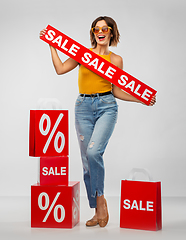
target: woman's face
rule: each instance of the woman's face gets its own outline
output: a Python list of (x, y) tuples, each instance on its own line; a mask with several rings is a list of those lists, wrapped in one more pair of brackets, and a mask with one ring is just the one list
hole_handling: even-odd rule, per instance
[(95, 27), (100, 27), (101, 29), (100, 28), (99, 33), (96, 34), (94, 33), (95, 38), (98, 45), (107, 45), (109, 46), (111, 35), (112, 37), (110, 29), (109, 29), (108, 33), (104, 33), (102, 32), (102, 27), (107, 26), (108, 26), (106, 22), (103, 20), (97, 22)]

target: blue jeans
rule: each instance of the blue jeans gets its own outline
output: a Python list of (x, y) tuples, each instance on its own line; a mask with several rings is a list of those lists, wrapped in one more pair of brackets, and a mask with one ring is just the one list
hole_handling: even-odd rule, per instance
[(97, 196), (100, 196), (104, 194), (104, 179), (105, 171), (104, 167), (103, 156), (104, 152), (114, 128), (117, 118), (118, 107), (115, 99), (113, 95), (111, 94), (108, 95), (92, 97), (78, 96), (75, 106), (75, 124), (80, 148), (83, 167), (84, 180), (87, 192), (90, 208), (96, 208), (97, 204)]

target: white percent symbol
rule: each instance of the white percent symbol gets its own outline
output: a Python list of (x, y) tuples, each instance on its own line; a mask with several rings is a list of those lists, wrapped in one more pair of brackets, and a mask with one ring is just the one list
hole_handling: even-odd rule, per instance
[[(54, 218), (56, 222), (60, 223), (64, 220), (65, 216), (65, 210), (63, 206), (61, 205), (57, 205), (56, 204), (55, 209), (54, 206), (60, 194), (60, 192), (57, 193), (51, 205), (50, 204), (50, 208), (49, 206), (49, 197), (47, 193), (43, 192), (39, 195), (38, 200), (38, 205), (41, 210), (46, 210), (47, 208), (48, 209), (48, 211), (43, 220), (43, 222), (47, 222), (46, 221), (48, 218), (52, 210), (54, 207)], [(61, 216), (62, 217), (58, 218), (58, 212), (59, 208), (61, 211)], [(43, 196), (45, 199), (45, 205), (43, 206), (42, 200)], [(49, 208), (49, 209), (48, 208), (48, 206)]]
[[(50, 118), (47, 114), (43, 114), (40, 120), (39, 125), (39, 129), (42, 135), (46, 136), (47, 135), (49, 131), (51, 126), (51, 122)], [(56, 151), (56, 152), (61, 153), (64, 147), (65, 143), (65, 138), (63, 133), (58, 131), (55, 137), (54, 143), (54, 147)], [(57, 121), (56, 121), (54, 126), (51, 132), (43, 149), (43, 153), (45, 154), (51, 141), (54, 134), (58, 126), (64, 115), (61, 112), (60, 115), (58, 117)], [(47, 121), (47, 125), (45, 131), (43, 125), (43, 124), (45, 120)], [(61, 136), (61, 144), (59, 148), (58, 146), (58, 141)]]
[(73, 200), (75, 204), (75, 207), (73, 213), (74, 219), (76, 219), (78, 215), (79, 209), (79, 203), (78, 205), (79, 201), (79, 192), (77, 189), (76, 193), (76, 197), (74, 198), (73, 196)]

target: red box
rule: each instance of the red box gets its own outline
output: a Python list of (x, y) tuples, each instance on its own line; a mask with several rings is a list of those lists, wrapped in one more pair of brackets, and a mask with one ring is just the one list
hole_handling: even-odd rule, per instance
[(52, 156), (65, 156), (69, 155), (69, 144), (68, 121), (68, 110), (30, 110), (30, 121), (29, 144), (29, 156), (39, 157)]
[(154, 231), (162, 229), (161, 205), (161, 182), (149, 182), (143, 181), (121, 180), (121, 195), (120, 218), (120, 228), (128, 228), (146, 230), (150, 230)]
[(68, 181), (69, 177), (68, 178), (69, 161), (69, 157), (67, 156), (63, 156), (61, 157), (44, 157), (40, 158), (40, 185), (68, 185)]
[(49, 186), (37, 184), (31, 186), (31, 227), (40, 228), (72, 228), (79, 222), (80, 214), (80, 182), (69, 182), (68, 186)]

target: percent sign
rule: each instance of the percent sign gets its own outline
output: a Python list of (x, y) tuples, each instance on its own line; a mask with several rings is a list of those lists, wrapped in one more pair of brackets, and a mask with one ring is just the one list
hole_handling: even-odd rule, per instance
[[(48, 218), (52, 210), (54, 207), (54, 218), (56, 222), (60, 223), (64, 220), (65, 216), (65, 210), (63, 206), (61, 205), (57, 205), (56, 204), (55, 209), (54, 206), (58, 198), (61, 193), (59, 191), (56, 195), (51, 205), (50, 204), (50, 208), (49, 205), (49, 197), (47, 193), (43, 192), (39, 195), (38, 200), (38, 205), (41, 210), (46, 210), (48, 208), (49, 206), (49, 209), (48, 209), (47, 213), (44, 218), (43, 221), (43, 222), (47, 222), (46, 221)], [(58, 209), (62, 210), (61, 211), (61, 216), (62, 217), (58, 218)], [(42, 198), (45, 197), (45, 205), (43, 206), (42, 202)]]
[[(50, 117), (47, 114), (43, 114), (40, 120), (39, 125), (39, 129), (42, 135), (46, 136), (49, 132), (50, 131), (51, 123)], [(54, 143), (54, 147), (56, 151), (56, 152), (61, 153), (64, 147), (65, 143), (65, 138), (63, 133), (58, 131), (55, 137)], [(56, 121), (54, 126), (51, 132), (43, 149), (43, 153), (45, 154), (51, 141), (54, 134), (59, 124), (63, 117), (63, 115), (61, 112), (60, 115), (58, 117), (57, 121)], [(45, 130), (44, 131), (43, 124), (45, 120), (47, 121), (47, 125)], [(59, 148), (58, 146), (58, 141), (61, 136), (61, 144)]]
[(74, 198), (73, 196), (73, 200), (76, 206), (75, 207), (73, 213), (74, 219), (76, 219), (78, 215), (79, 209), (78, 200), (79, 202), (79, 192), (77, 189), (76, 193), (76, 197)]

